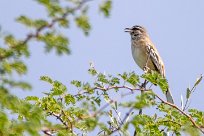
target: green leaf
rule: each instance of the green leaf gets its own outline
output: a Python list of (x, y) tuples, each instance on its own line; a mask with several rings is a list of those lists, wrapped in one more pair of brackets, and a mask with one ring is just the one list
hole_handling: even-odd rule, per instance
[(48, 26), (48, 22), (46, 20), (40, 19), (38, 19), (34, 21), (33, 26), (38, 29), (38, 28), (42, 28), (43, 27)]
[(81, 81), (76, 80), (72, 80), (71, 83), (73, 85), (77, 87), (81, 87), (82, 85)]
[(147, 80), (148, 81), (149, 81), (155, 85), (160, 85), (158, 86), (162, 89), (163, 93), (166, 93), (166, 91), (168, 88), (168, 83), (166, 79), (161, 75), (157, 72), (153, 71), (151, 73), (147, 73), (142, 75), (141, 77)]
[(67, 90), (66, 86), (61, 83), (58, 81), (54, 81), (53, 83), (53, 87), (51, 91), (52, 91), (51, 95), (61, 95)]
[(41, 75), (40, 80), (47, 82), (51, 84), (53, 83), (53, 81), (50, 77), (46, 76), (42, 76)]
[(94, 68), (90, 68), (88, 71), (90, 75), (91, 74), (93, 76), (94, 76), (98, 73), (97, 72)]
[(16, 21), (21, 23), (27, 26), (28, 27), (32, 27), (34, 24), (33, 20), (27, 17), (22, 15), (23, 16), (18, 17), (16, 20)]
[(17, 40), (12, 36), (14, 35), (7, 35), (6, 37), (5, 35), (4, 42), (8, 45), (10, 46), (8, 47), (13, 47), (17, 45)]
[(69, 43), (69, 42), (68, 38), (64, 36), (61, 34), (56, 34), (53, 32), (47, 32), (47, 33), (43, 35), (39, 35), (38, 37), (38, 41), (39, 40), (45, 43), (45, 46), (46, 52), (51, 52), (49, 51), (55, 50), (58, 55), (66, 54), (70, 54), (70, 51), (68, 47)]
[(194, 85), (196, 87), (202, 80), (203, 76), (202, 75), (198, 78), (197, 79)]
[(162, 136), (162, 131), (159, 130), (159, 127), (153, 119), (153, 118), (147, 115), (143, 114), (141, 115), (136, 115), (133, 119), (131, 123), (133, 124), (137, 133), (137, 135), (142, 136), (149, 135)]
[(27, 68), (25, 64), (24, 63), (20, 61), (16, 61), (12, 63), (11, 63), (4, 61), (2, 65), (3, 69), (8, 73), (11, 74), (12, 72), (13, 71), (14, 71), (20, 75), (25, 74), (27, 72)]
[(200, 136), (200, 133), (198, 129), (194, 127), (190, 124), (185, 124), (183, 127), (183, 131), (189, 135), (190, 136)]
[(118, 102), (116, 101), (115, 100), (114, 105), (114, 106), (117, 111), (118, 107)]
[(38, 101), (40, 99), (38, 97), (34, 96), (28, 96), (24, 99), (27, 101)]
[(10, 49), (10, 53), (15, 53), (15, 57), (19, 57), (23, 55), (25, 55), (27, 58), (30, 54), (30, 53), (28, 49), (28, 46), (22, 41), (15, 39), (13, 35), (6, 35), (4, 38), (5, 45), (6, 44), (8, 45)]
[(189, 99), (191, 92), (189, 86), (186, 91), (186, 98)]
[(22, 88), (20, 89), (27, 90), (31, 90), (32, 88), (32, 87), (29, 83), (22, 81), (16, 81), (5, 79), (1, 80), (4, 82), (2, 83), (9, 85), (11, 87)]
[(137, 86), (137, 83), (139, 83), (139, 76), (134, 73), (136, 72), (132, 72), (128, 73), (124, 72), (123, 74), (119, 74), (120, 77), (125, 81), (129, 83), (134, 86)]
[(81, 15), (75, 18), (76, 25), (83, 30), (84, 34), (87, 35), (88, 35), (91, 28), (89, 21), (88, 16), (84, 14)]
[(129, 74), (129, 79), (128, 77), (127, 82), (134, 86), (137, 86), (137, 84), (139, 81), (139, 76), (137, 75), (133, 72)]
[(0, 121), (1, 119), (0, 124), (0, 130), (2, 130), (6, 128), (7, 125), (8, 127), (9, 121), (6, 114), (2, 111), (0, 111)]
[(48, 12), (50, 17), (56, 17), (58, 15), (62, 15), (63, 13), (63, 9), (59, 2), (61, 1), (58, 0), (36, 0), (43, 5), (44, 5)]
[(156, 104), (155, 99), (155, 94), (150, 90), (148, 91), (146, 91), (141, 94), (142, 95), (137, 95), (136, 97), (136, 101), (131, 101), (125, 102), (120, 104), (120, 106), (125, 107), (138, 109), (142, 109), (143, 108), (152, 106)]
[(65, 27), (65, 28), (69, 27), (69, 21), (66, 19), (60, 19), (59, 22), (59, 26)]
[(143, 109), (141, 108), (148, 107), (154, 105), (155, 105), (155, 96), (153, 92), (151, 91), (147, 91), (143, 92), (140, 96), (139, 94), (136, 98), (137, 100), (134, 105), (134, 108), (139, 109)]
[(100, 82), (104, 83), (108, 83), (109, 82), (106, 76), (107, 75), (105, 75), (101, 73), (100, 72), (97, 76), (97, 80)]
[(3, 58), (8, 58), (12, 56), (13, 54), (14, 56), (14, 52), (11, 50), (6, 49), (2, 48), (0, 48), (0, 56), (1, 60)]
[(21, 23), (28, 27), (33, 27), (37, 29), (41, 28), (42, 27), (48, 26), (48, 22), (46, 20), (40, 19), (33, 20), (25, 16), (21, 16), (17, 18), (16, 21)]
[(26, 73), (27, 71), (27, 66), (21, 61), (17, 61), (13, 63), (11, 63), (11, 67), (19, 74), (21, 75)]
[(107, 0), (103, 2), (100, 6), (100, 10), (104, 15), (105, 17), (109, 17), (110, 15), (110, 11), (112, 7), (112, 1), (111, 0)]
[(116, 77), (112, 77), (110, 81), (109, 82), (110, 85), (113, 86), (120, 83), (120, 79)]
[(125, 71), (123, 74), (119, 74), (119, 75), (122, 79), (126, 81), (128, 77), (128, 75)]
[(101, 104), (101, 100), (98, 96), (97, 98), (94, 98), (94, 100), (97, 104), (99, 107)]
[(82, 129), (87, 131), (91, 131), (94, 130), (95, 126), (96, 127), (98, 120), (95, 118), (86, 118), (88, 119), (84, 119), (83, 121), (78, 122), (77, 126)]
[(68, 106), (70, 103), (75, 104), (76, 102), (75, 98), (70, 94), (66, 94), (68, 95), (65, 95), (65, 102)]
[(45, 5), (50, 5), (48, 4), (52, 1), (50, 0), (37, 0), (38, 2)]
[(82, 89), (90, 94), (94, 93), (94, 89), (90, 87), (92, 86), (88, 83), (84, 83)]
[(196, 123), (200, 125), (200, 126), (204, 126), (204, 112), (200, 111), (196, 109), (190, 109), (188, 110), (192, 118), (193, 117), (196, 121)]

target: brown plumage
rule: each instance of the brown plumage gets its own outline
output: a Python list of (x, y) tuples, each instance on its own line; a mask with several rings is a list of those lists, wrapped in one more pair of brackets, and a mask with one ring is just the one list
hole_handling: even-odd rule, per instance
[[(140, 68), (146, 72), (151, 71), (151, 70), (156, 71), (162, 75), (164, 78), (165, 76), (165, 69), (164, 64), (156, 48), (150, 39), (150, 38), (145, 28), (140, 26), (134, 26), (131, 28), (127, 28), (126, 27), (125, 32), (129, 32), (131, 36), (131, 45), (132, 55), (136, 63)], [(166, 92), (167, 101), (173, 103), (173, 99), (170, 91), (169, 88)]]

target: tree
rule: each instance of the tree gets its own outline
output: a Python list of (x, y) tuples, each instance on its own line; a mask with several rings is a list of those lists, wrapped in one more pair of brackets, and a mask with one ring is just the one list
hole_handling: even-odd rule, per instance
[[(70, 89), (60, 82), (50, 78), (49, 76), (43, 76), (39, 79), (48, 83), (51, 87), (49, 91), (45, 93), (44, 97), (40, 98), (35, 96), (29, 96), (22, 100), (10, 92), (12, 88), (19, 88), (23, 90), (27, 90), (32, 88), (30, 84), (24, 81), (18, 81), (13, 78), (15, 74), (22, 75), (26, 74), (27, 70), (27, 66), (24, 62), (24, 57), (29, 58), (30, 51), (29, 44), (32, 40), (45, 43), (45, 51), (48, 52), (55, 50), (58, 55), (69, 54), (71, 49), (69, 47), (69, 38), (55, 30), (61, 27), (65, 29), (69, 27), (69, 23), (74, 22), (87, 36), (91, 27), (88, 16), (88, 8), (89, 0), (70, 0), (66, 1), (52, 0), (37, 0), (37, 2), (45, 7), (48, 13), (48, 19), (32, 19), (23, 15), (15, 19), (33, 31), (20, 40), (11, 34), (1, 34), (5, 44), (0, 47), (0, 63), (1, 67), (0, 72), (1, 76), (0, 99), (1, 108), (0, 115), (0, 135), (6, 136), (9, 135), (39, 135), (43, 134), (48, 135), (90, 135), (91, 132), (95, 135), (134, 135), (162, 135), (167, 135), (168, 133), (176, 135), (180, 135), (183, 133), (188, 133), (191, 135), (199, 135), (204, 132), (203, 112), (197, 109), (189, 109), (188, 106), (191, 95), (202, 80), (202, 75), (197, 79), (192, 88), (187, 88), (186, 95), (186, 101), (182, 100), (182, 107), (167, 102), (154, 92), (151, 88), (152, 84), (159, 86), (164, 91), (168, 86), (166, 79), (162, 78), (159, 74), (155, 72), (139, 75), (134, 72), (126, 72), (115, 75), (102, 73), (96, 70), (93, 64), (90, 64), (90, 68), (88, 71), (93, 78), (93, 81), (83, 82), (74, 79), (71, 84), (75, 86), (75, 90), (70, 91)], [(99, 9), (107, 18), (110, 14), (112, 0), (106, 0), (99, 4)], [(154, 115), (150, 115), (141, 112), (145, 108), (154, 109)], [(127, 98), (132, 96), (136, 96), (135, 101), (125, 100), (121, 98)], [(150, 87), (142, 85), (145, 81), (149, 82)], [(144, 92), (139, 95), (138, 92)], [(57, 121), (52, 120), (57, 118)], [(118, 99), (113, 98), (117, 96)]]

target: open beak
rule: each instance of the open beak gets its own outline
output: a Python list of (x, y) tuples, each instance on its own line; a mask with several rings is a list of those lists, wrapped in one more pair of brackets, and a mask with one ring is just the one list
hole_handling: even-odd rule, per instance
[(132, 29), (130, 28), (125, 28), (124, 31), (127, 32), (132, 32)]

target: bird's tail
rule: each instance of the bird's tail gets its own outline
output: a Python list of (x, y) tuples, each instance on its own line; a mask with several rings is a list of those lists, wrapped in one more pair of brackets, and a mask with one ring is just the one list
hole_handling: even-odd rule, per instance
[(166, 92), (166, 96), (167, 102), (174, 104), (173, 98), (171, 92), (169, 88), (168, 88)]

